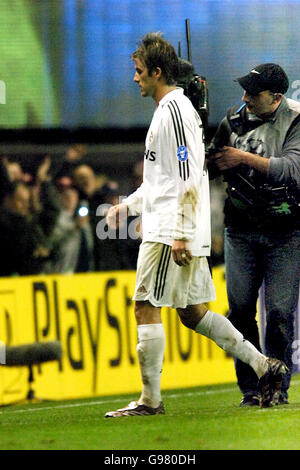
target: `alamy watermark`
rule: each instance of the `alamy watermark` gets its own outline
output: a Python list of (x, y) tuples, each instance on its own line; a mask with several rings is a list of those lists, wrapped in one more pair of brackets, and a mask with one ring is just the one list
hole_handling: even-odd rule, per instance
[[(96, 229), (96, 234), (99, 240), (112, 239), (119, 239), (124, 240), (128, 239), (137, 240), (141, 237), (140, 231), (139, 230), (141, 217), (137, 217), (133, 218), (128, 224), (127, 219), (127, 207), (122, 206), (118, 214), (114, 214), (110, 219), (110, 223), (108, 225), (106, 217), (109, 209), (115, 207), (111, 204), (106, 203), (98, 206), (96, 211), (96, 215), (102, 218), (97, 224)], [(119, 199), (119, 203), (121, 203), (124, 197), (120, 195)]]
[(0, 365), (5, 365), (6, 363), (6, 347), (4, 342), (0, 340)]
[(290, 98), (296, 101), (300, 101), (300, 80), (294, 80), (291, 85), (291, 88), (295, 90), (293, 92)]
[(294, 340), (292, 344), (293, 353), (292, 354), (292, 363), (295, 365), (299, 365), (300, 363), (300, 340), (298, 339), (296, 340)]
[(6, 104), (6, 85), (4, 81), (0, 80), (0, 104)]
[[(143, 229), (141, 216), (131, 217), (128, 223), (127, 206), (122, 204), (123, 196), (119, 196), (119, 201), (121, 203), (116, 206), (109, 204), (102, 204), (97, 207), (96, 216), (102, 217), (96, 226), (96, 232), (97, 238), (101, 240), (114, 239), (127, 240), (125, 239), (137, 240), (142, 238), (142, 231)], [(176, 216), (172, 218), (168, 217), (167, 223), (158, 224), (155, 226), (155, 234), (169, 237), (172, 232), (172, 238), (177, 239), (182, 239), (183, 235), (187, 239), (191, 239), (196, 225), (196, 217), (195, 204), (188, 203), (179, 205)], [(155, 214), (155, 219), (159, 219), (161, 223), (166, 213)], [(118, 211), (109, 212), (110, 209), (114, 209), (114, 207), (119, 207)], [(150, 205), (147, 209), (148, 214), (152, 213)], [(108, 211), (110, 215), (107, 217)], [(154, 228), (151, 226), (152, 232)], [(153, 224), (153, 216), (152, 221)]]

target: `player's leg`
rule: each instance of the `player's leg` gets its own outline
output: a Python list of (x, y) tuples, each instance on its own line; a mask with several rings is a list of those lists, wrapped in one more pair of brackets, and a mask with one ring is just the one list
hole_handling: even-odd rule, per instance
[(160, 384), (165, 345), (165, 331), (161, 319), (160, 308), (152, 305), (146, 301), (136, 301), (135, 306), (135, 313), (137, 322), (138, 336), (138, 340), (137, 351), (143, 387), (141, 396), (137, 403), (154, 408), (158, 408), (161, 403), (161, 395)]
[(220, 347), (230, 354), (251, 366), (255, 371), (258, 377), (261, 377), (266, 371), (268, 367), (267, 362), (267, 358), (256, 349), (249, 341), (245, 340), (243, 336), (232, 324), (226, 317), (208, 310), (206, 306), (202, 305), (191, 305), (186, 307), (186, 309), (176, 309), (183, 324), (199, 333), (211, 339)]
[(259, 379), (259, 389), (261, 393), (261, 406), (271, 406), (275, 393), (279, 392), (283, 375), (286, 373), (286, 367), (283, 362), (276, 359), (271, 359), (266, 357), (253, 346), (249, 341), (245, 340), (243, 336), (232, 324), (226, 317), (208, 310), (204, 305), (191, 305), (183, 309), (176, 309), (183, 324), (201, 334), (215, 341), (217, 345), (235, 357), (252, 367)]
[(201, 334), (208, 337), (213, 340), (222, 348), (245, 363), (251, 365), (259, 378), (266, 372), (268, 367), (265, 356), (260, 353), (251, 343), (245, 340), (243, 336), (232, 324), (228, 319), (223, 316), (210, 311), (206, 308), (205, 303), (215, 299), (215, 293), (212, 278), (206, 258), (202, 257), (198, 258), (194, 257), (191, 264), (190, 276), (186, 301), (187, 306), (183, 308), (179, 307), (177, 311), (183, 324)]
[(142, 243), (140, 249), (138, 261), (136, 285), (134, 297), (135, 303), (135, 314), (137, 323), (138, 337), (137, 351), (141, 375), (143, 386), (141, 395), (138, 401), (130, 404), (125, 408), (115, 411), (107, 413), (105, 417), (113, 417), (139, 415), (160, 414), (164, 413), (164, 409), (162, 403), (160, 385), (165, 343), (165, 334), (160, 312), (161, 309), (160, 304), (165, 302), (164, 296), (166, 291), (166, 287), (168, 275), (168, 269), (171, 256), (171, 247), (158, 243)]
[(163, 325), (161, 321), (160, 308), (152, 305), (147, 301), (136, 301), (135, 306), (135, 313), (137, 322), (138, 338), (137, 352), (142, 382), (143, 386), (141, 395), (138, 401), (130, 403), (127, 407), (106, 413), (105, 417), (137, 416), (141, 415), (164, 414), (164, 409), (161, 397), (161, 390), (160, 386), (165, 344), (165, 334)]

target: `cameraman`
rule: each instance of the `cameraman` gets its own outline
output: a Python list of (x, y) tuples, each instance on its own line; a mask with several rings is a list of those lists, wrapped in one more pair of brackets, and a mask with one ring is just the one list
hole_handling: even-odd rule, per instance
[[(278, 404), (288, 404), (288, 391), (292, 371), (293, 315), (296, 309), (299, 291), (300, 249), (300, 152), (300, 103), (285, 97), (289, 84), (286, 74), (278, 64), (265, 63), (254, 68), (246, 75), (235, 80), (244, 88), (243, 106), (229, 109), (210, 145), (208, 163), (211, 174), (221, 172), (227, 184), (228, 197), (225, 202), (225, 256), (227, 291), (230, 311), (228, 317), (238, 330), (259, 349), (259, 333), (255, 317), (259, 290), (264, 280), (265, 289), (266, 322), (265, 346), (267, 355), (283, 360), (291, 372), (285, 376), (283, 387)], [(248, 365), (236, 359), (235, 364), (239, 387), (243, 395), (241, 406), (258, 405), (257, 377)]]

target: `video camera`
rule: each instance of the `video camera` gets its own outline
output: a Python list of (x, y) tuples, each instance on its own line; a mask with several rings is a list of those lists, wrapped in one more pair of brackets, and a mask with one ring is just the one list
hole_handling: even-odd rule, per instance
[(207, 82), (205, 77), (194, 73), (194, 68), (192, 64), (191, 49), (191, 36), (190, 32), (189, 19), (186, 19), (186, 34), (188, 54), (188, 60), (181, 58), (181, 50), (180, 41), (178, 47), (179, 69), (179, 73), (177, 81), (177, 85), (183, 88), (185, 94), (190, 100), (201, 118), (204, 129), (204, 133), (206, 132), (208, 124), (209, 106)]
[(295, 185), (284, 185), (277, 187), (273, 187), (265, 183), (259, 185), (255, 185), (237, 171), (235, 174), (223, 179), (229, 183), (228, 189), (228, 193), (231, 198), (237, 199), (243, 203), (248, 207), (249, 214), (261, 216), (269, 216), (283, 219), (288, 216), (295, 216), (299, 217), (300, 211), (300, 196), (299, 191)]

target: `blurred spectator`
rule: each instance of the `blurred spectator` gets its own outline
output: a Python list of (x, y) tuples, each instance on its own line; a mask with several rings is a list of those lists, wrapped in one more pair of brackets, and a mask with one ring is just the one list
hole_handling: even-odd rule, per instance
[(80, 196), (84, 199), (88, 199), (92, 202), (97, 196), (97, 191), (99, 188), (97, 182), (97, 178), (93, 168), (88, 165), (84, 164), (85, 165), (80, 165), (75, 168), (72, 174), (75, 187), (79, 190)]
[(106, 221), (106, 214), (109, 206), (118, 204), (120, 196), (117, 182), (109, 181), (98, 191), (97, 198), (98, 206), (95, 230), (96, 235), (95, 244), (95, 258), (97, 271), (119, 270), (131, 270), (136, 268), (136, 260), (135, 251), (136, 241), (131, 238), (126, 228), (120, 236), (120, 229), (113, 232), (109, 231)]
[(5, 195), (2, 203), (0, 207), (0, 276), (9, 276), (15, 274), (35, 274), (40, 272), (43, 260), (50, 254), (48, 250), (41, 242), (39, 233), (29, 219), (30, 211), (30, 203), (31, 197), (30, 190), (24, 183), (18, 182), (14, 182), (9, 192)]
[(47, 155), (38, 168), (31, 187), (32, 203), (32, 214), (33, 222), (37, 225), (39, 225), (45, 237), (50, 237), (51, 234), (54, 228), (59, 211), (59, 203), (57, 190), (52, 181), (51, 173), (49, 173), (51, 164), (51, 158)]
[(68, 147), (64, 155), (60, 157), (59, 161), (53, 162), (52, 172), (55, 179), (59, 179), (63, 177), (70, 177), (77, 166), (84, 162), (85, 156), (86, 158), (87, 149), (86, 145), (80, 144), (73, 144)]
[(70, 146), (69, 146), (66, 152), (65, 159), (66, 161), (71, 162), (76, 162), (76, 163), (82, 159), (86, 154), (87, 149), (86, 145), (80, 144), (75, 144)]
[(103, 185), (108, 183), (111, 188), (118, 190), (118, 183), (114, 181), (110, 181), (105, 175), (101, 175), (97, 174), (91, 166), (87, 164), (81, 164), (75, 168), (72, 174), (74, 185), (78, 190), (79, 192), (80, 199), (88, 200), (92, 207), (93, 214), (100, 203), (101, 205), (103, 198), (102, 189)]
[[(37, 274), (43, 272), (44, 264), (52, 253), (52, 249), (49, 237), (53, 229), (58, 212), (56, 196), (48, 171), (51, 163), (50, 158), (46, 157), (39, 167), (34, 178), (24, 178), (24, 173), (17, 162), (12, 162), (4, 158), (1, 163), (0, 172), (1, 181), (6, 185), (6, 192), (2, 196), (0, 211), (0, 253), (1, 258), (0, 275), (5, 276), (16, 274)], [(24, 183), (23, 179), (27, 180), (31, 179), (30, 185)]]
[(0, 159), (0, 205), (3, 200), (4, 196), (12, 189), (12, 183), (10, 178), (6, 167), (4, 163), (4, 159)]
[[(119, 200), (119, 184), (103, 175), (97, 175), (91, 166), (83, 162), (86, 151), (86, 147), (73, 145), (67, 150), (60, 174), (55, 176), (55, 186), (51, 173), (54, 161), (48, 156), (29, 165), (29, 158), (25, 166), (20, 164), (17, 157), (1, 157), (0, 162), (0, 253), (1, 259), (0, 276), (21, 275), (27, 274), (77, 272), (135, 269), (140, 239), (130, 233), (120, 239), (119, 232), (113, 237), (97, 237), (97, 224), (101, 221), (106, 231), (105, 213), (97, 214), (97, 208), (103, 204), (117, 204)], [(133, 170), (133, 190), (141, 181), (143, 170), (143, 161), (136, 164)], [(78, 210), (83, 203), (89, 211), (88, 215), (78, 216)], [(135, 232), (137, 225), (135, 218), (128, 218), (128, 225), (132, 224), (130, 232)]]
[(47, 265), (46, 270), (49, 273), (63, 273), (86, 272), (94, 270), (94, 244), (92, 228), (89, 219), (89, 215), (81, 215), (78, 213), (79, 209), (79, 194), (77, 190), (69, 185), (60, 185), (60, 192), (61, 209), (54, 228), (51, 238), (56, 255), (55, 259), (51, 260)]
[[(88, 165), (79, 165), (73, 172), (74, 187), (78, 188), (80, 199), (88, 201), (93, 232), (94, 240), (95, 266), (96, 271), (135, 269), (134, 260), (131, 259), (132, 249), (132, 240), (128, 237), (125, 239), (120, 239), (118, 231), (113, 237), (107, 236), (107, 228), (105, 218), (105, 211), (99, 210), (100, 206), (111, 205), (116, 205), (119, 201), (119, 186), (117, 182), (108, 180), (100, 185), (96, 174), (92, 168)], [(97, 227), (99, 223), (102, 228), (102, 236), (97, 235)]]
[(27, 218), (30, 214), (31, 196), (30, 190), (26, 184), (20, 182), (16, 182), (12, 184), (12, 191), (9, 191), (5, 196), (3, 202), (3, 206), (10, 211), (20, 215)]
[(7, 157), (3, 156), (2, 159), (3, 163), (6, 168), (9, 179), (13, 182), (18, 181), (26, 183), (30, 183), (32, 180), (32, 175), (24, 171), (21, 165), (18, 161), (12, 160)]

